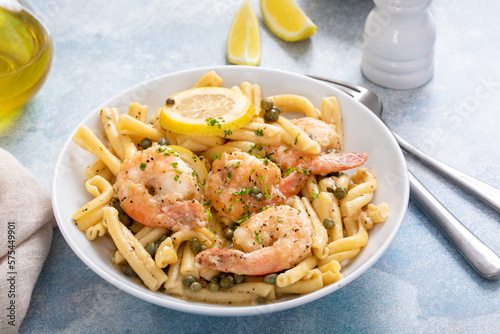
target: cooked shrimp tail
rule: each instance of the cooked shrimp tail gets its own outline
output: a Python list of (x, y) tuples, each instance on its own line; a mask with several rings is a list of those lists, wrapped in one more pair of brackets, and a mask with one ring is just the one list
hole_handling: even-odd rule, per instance
[(268, 153), (273, 161), (277, 163), (285, 173), (289, 173), (293, 171), (297, 171), (321, 175), (351, 169), (361, 166), (367, 159), (366, 153), (356, 153), (352, 152), (338, 153), (338, 149), (340, 149), (340, 139), (335, 130), (335, 126), (313, 118), (307, 117), (291, 121), (304, 131), (309, 134), (311, 138), (319, 144), (321, 148), (321, 153), (317, 155), (313, 154), (307, 154), (298, 150), (285, 145), (272, 146), (268, 149)]
[(309, 169), (311, 173), (321, 175), (325, 175), (332, 172), (336, 172), (350, 169), (358, 167), (364, 164), (367, 159), (367, 153), (344, 152), (342, 153), (331, 153), (314, 156), (311, 156), (310, 159)]
[(308, 178), (308, 173), (304, 173), (303, 171), (294, 171), (283, 178), (279, 185), (279, 189), (282, 194), (287, 198), (295, 195), (299, 193), (302, 188), (306, 183)]

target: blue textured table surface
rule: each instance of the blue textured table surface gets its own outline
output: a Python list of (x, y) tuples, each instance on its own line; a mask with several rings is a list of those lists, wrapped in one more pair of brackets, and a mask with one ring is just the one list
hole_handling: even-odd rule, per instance
[[(301, 307), (267, 315), (238, 318), (220, 318), (187, 314), (149, 304), (115, 288), (87, 268), (72, 251), (56, 227), (49, 255), (33, 292), (31, 303), (20, 329), (22, 333), (110, 333), (287, 332), (322, 333), (332, 332), (377, 333), (498, 333), (500, 326), (500, 282), (485, 280), (477, 274), (431, 221), (410, 200), (409, 209), (401, 229), (391, 246), (375, 265), (355, 281), (331, 295)], [(386, 89), (371, 83), (360, 72), (362, 31), (366, 16), (373, 7), (373, 2), (366, 0), (336, 0), (298, 1), (318, 27), (317, 34), (308, 40), (289, 44), (273, 36), (263, 22), (257, 1), (251, 0), (261, 23), (262, 49), (262, 67), (326, 76), (366, 86), (381, 96), (385, 105), (384, 117), (390, 127), (421, 150), (500, 189), (500, 133), (499, 129), (500, 93), (500, 33), (500, 2), (480, 0), (473, 3), (448, 0), (437, 1), (431, 6), (437, 24), (436, 67), (433, 79), (421, 88), (404, 91)], [(11, 152), (49, 189), (55, 162), (63, 143), (83, 118), (104, 100), (133, 85), (162, 74), (197, 67), (226, 64), (225, 51), (226, 37), (231, 20), (242, 1), (233, 0), (189, 1), (176, 0), (143, 2), (126, 0), (84, 1), (39, 0), (33, 2), (47, 20), (53, 35), (55, 52), (52, 70), (46, 84), (34, 100), (25, 107), (16, 124), (0, 138), (0, 146)], [(430, 170), (408, 155), (408, 165), (425, 186), (461, 221), (496, 252), (500, 255), (500, 221), (498, 212)]]

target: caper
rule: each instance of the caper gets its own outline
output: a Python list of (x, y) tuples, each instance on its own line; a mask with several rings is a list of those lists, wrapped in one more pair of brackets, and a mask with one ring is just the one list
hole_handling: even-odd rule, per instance
[(337, 187), (334, 191), (334, 196), (339, 200), (341, 200), (347, 196), (347, 189), (344, 187)]
[(265, 195), (261, 193), (256, 194), (255, 196), (253, 196), (257, 201), (261, 202), (261, 201), (265, 200)]
[(267, 301), (265, 297), (260, 296), (257, 300), (257, 303), (260, 304), (266, 304)]
[(156, 249), (158, 249), (161, 244), (166, 238), (167, 237), (166, 235), (162, 235), (159, 240), (158, 239), (155, 243)]
[(270, 284), (276, 284), (278, 274), (274, 273), (273, 274), (269, 274), (264, 277), (264, 282)]
[(146, 149), (152, 146), (152, 141), (148, 138), (143, 138), (140, 143), (140, 145), (142, 149)]
[(207, 249), (207, 246), (206, 246), (202, 244), (200, 247), (199, 252), (201, 252)]
[(122, 268), (122, 273), (127, 276), (131, 278), (135, 278), (137, 275), (135, 271), (133, 269), (129, 264), (125, 264)]
[(153, 257), (156, 253), (157, 249), (157, 246), (155, 242), (150, 242), (145, 248), (148, 253)]
[(226, 227), (223, 232), (224, 237), (228, 240), (231, 241), (232, 241), (234, 234), (234, 230), (232, 228), (228, 227)]
[(239, 275), (235, 274), (233, 275), (235, 284), (239, 284), (244, 282), (245, 278), (245, 276), (243, 275)]
[(197, 254), (200, 250), (201, 245), (201, 241), (196, 237), (192, 237), (190, 241), (190, 248), (194, 254)]
[(169, 145), (169, 143), (167, 139), (163, 137), (158, 140), (158, 145), (164, 146)]
[(249, 191), (248, 194), (253, 197), (254, 196), (258, 193), (261, 193), (261, 190), (256, 186), (252, 187)]
[(144, 225), (141, 224), (135, 221), (131, 218), (130, 217), (131, 224), (128, 226), (127, 226), (130, 231), (134, 234), (138, 233), (142, 228)]
[(228, 274), (230, 273), (225, 272), (221, 272), (218, 274), (219, 280), (231, 274)]
[(263, 195), (261, 190), (256, 186), (255, 186), (250, 189), (248, 194), (258, 201), (263, 201), (265, 198), (265, 196)]
[(261, 107), (266, 111), (267, 111), (274, 107), (274, 102), (272, 100), (268, 99), (262, 99), (261, 102)]
[(330, 177), (338, 177), (340, 176), (340, 172), (332, 172), (330, 173), (329, 173), (325, 176)]
[(196, 292), (200, 291), (202, 288), (202, 287), (201, 283), (194, 281), (196, 282), (191, 283), (189, 287), (191, 291)]
[(334, 220), (330, 218), (326, 218), (323, 220), (323, 224), (326, 229), (332, 229), (335, 225), (334, 221), (332, 221)]
[(166, 103), (167, 105), (171, 105), (175, 104), (175, 99), (171, 97), (169, 97), (168, 99), (167, 97)]
[(234, 277), (230, 275), (229, 275), (222, 278), (221, 279), (219, 283), (220, 287), (227, 289), (228, 289), (234, 286)]
[(124, 212), (123, 208), (121, 207), (120, 202), (117, 197), (113, 197), (111, 202), (113, 207), (117, 210), (119, 214), (123, 214)]
[(213, 281), (208, 284), (208, 288), (209, 290), (214, 292), (218, 291), (220, 287), (219, 284)]
[(274, 106), (269, 110), (265, 112), (263, 117), (266, 122), (276, 122), (278, 119), (280, 115), (281, 111), (279, 107)]
[(120, 213), (118, 216), (119, 219), (122, 224), (128, 227), (131, 225), (132, 225), (133, 221), (131, 217), (124, 213)]
[(183, 281), (183, 283), (186, 287), (190, 287), (192, 283), (196, 282), (196, 280), (193, 276), (189, 275), (184, 277), (182, 283)]

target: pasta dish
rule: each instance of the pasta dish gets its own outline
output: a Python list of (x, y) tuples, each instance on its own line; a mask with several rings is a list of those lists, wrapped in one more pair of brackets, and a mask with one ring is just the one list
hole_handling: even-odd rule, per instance
[(255, 305), (275, 302), (289, 296), (310, 293), (342, 279), (341, 265), (356, 257), (368, 241), (370, 228), (388, 219), (389, 209), (386, 203), (371, 203), (378, 183), (373, 171), (363, 166), (368, 156), (361, 152), (344, 152), (342, 115), (339, 103), (334, 96), (323, 98), (318, 109), (304, 95), (284, 94), (264, 97), (258, 84), (245, 82), (233, 87), (222, 87), (223, 80), (213, 71), (205, 75), (189, 89), (173, 95), (148, 118), (148, 106), (133, 101), (124, 113), (113, 107), (102, 109), (99, 116), (106, 137), (99, 139), (85, 124), (79, 127), (73, 137), (75, 143), (96, 156), (96, 161), (85, 169), (85, 186), (92, 198), (73, 214), (73, 220), (89, 241), (108, 236), (117, 248), (110, 260), (122, 273), (153, 291), (160, 291), (182, 299), (208, 303), (239, 305)]

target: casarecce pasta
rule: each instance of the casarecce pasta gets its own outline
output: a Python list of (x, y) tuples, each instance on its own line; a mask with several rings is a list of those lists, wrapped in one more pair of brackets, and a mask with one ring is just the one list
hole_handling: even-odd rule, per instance
[[(246, 124), (223, 135), (206, 136), (188, 135), (166, 130), (160, 124), (161, 107), (156, 110), (151, 118), (147, 119), (148, 106), (133, 101), (125, 114), (112, 107), (101, 110), (99, 117), (106, 137), (100, 139), (87, 126), (80, 126), (73, 138), (75, 143), (98, 158), (85, 171), (85, 187), (93, 198), (73, 214), (76, 225), (89, 241), (108, 236), (117, 247), (111, 262), (126, 275), (137, 277), (150, 289), (193, 301), (238, 305), (251, 305), (275, 301), (287, 296), (310, 293), (342, 279), (342, 263), (357, 256), (369, 240), (369, 230), (388, 219), (389, 209), (386, 203), (371, 203), (378, 183), (375, 174), (362, 166), (367, 154), (344, 152), (342, 116), (336, 97), (324, 97), (318, 109), (307, 97), (291, 94), (269, 96), (264, 100), (281, 109), (282, 114), (273, 121), (265, 120), (266, 106), (261, 103), (263, 92), (258, 84), (243, 82), (231, 88), (247, 96), (255, 108), (254, 115)], [(213, 70), (204, 76), (192, 87), (220, 87), (224, 81)], [(284, 117), (288, 111), (303, 113), (304, 118), (294, 120)]]

